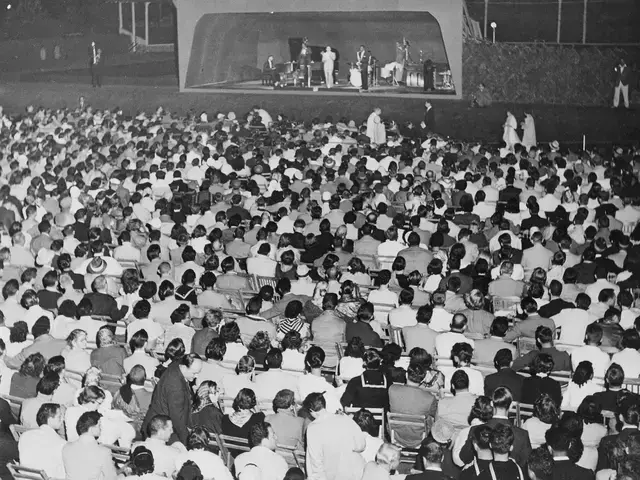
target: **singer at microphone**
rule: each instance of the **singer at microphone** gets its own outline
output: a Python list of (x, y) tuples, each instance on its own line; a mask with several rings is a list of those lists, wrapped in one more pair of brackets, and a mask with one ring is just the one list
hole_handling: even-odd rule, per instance
[(102, 50), (96, 46), (95, 42), (91, 42), (89, 46), (88, 52), (89, 60), (89, 70), (90, 68), (92, 87), (101, 87), (103, 58), (102, 57)]

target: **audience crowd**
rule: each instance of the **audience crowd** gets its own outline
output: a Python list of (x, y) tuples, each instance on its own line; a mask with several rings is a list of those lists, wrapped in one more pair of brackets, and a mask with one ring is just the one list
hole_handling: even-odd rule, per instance
[(444, 139), (420, 126), (386, 124), (386, 141), (372, 145), (366, 124), (329, 118), (302, 124), (255, 107), (243, 117), (221, 113), (210, 123), (205, 113), (180, 118), (162, 109), (128, 118), (119, 110), (95, 110), (56, 110), (28, 107), (23, 115), (0, 114), (0, 480), (9, 479), (20, 466), (40, 470), (51, 479), (86, 480), (286, 480), (472, 480), (638, 480), (640, 476), (640, 182), (640, 152), (630, 149), (571, 151), (554, 142), (529, 148), (467, 144)]

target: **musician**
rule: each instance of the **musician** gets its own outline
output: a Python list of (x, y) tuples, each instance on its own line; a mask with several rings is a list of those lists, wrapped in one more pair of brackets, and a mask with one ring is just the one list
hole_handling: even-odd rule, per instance
[(361, 75), (362, 84), (361, 91), (368, 91), (369, 82), (368, 81), (368, 77), (371, 64), (371, 54), (367, 52), (364, 45), (361, 45), (357, 53), (357, 65)]
[(333, 85), (333, 81), (334, 63), (336, 59), (336, 54), (332, 51), (330, 46), (327, 46), (324, 52), (322, 52), (322, 59), (323, 67), (326, 83), (327, 88), (331, 88)]
[(101, 87), (103, 59), (102, 53), (101, 49), (97, 48), (95, 42), (92, 42), (90, 46), (88, 51), (89, 57), (89, 65), (93, 87)]
[(299, 66), (304, 75), (304, 81), (305, 85), (309, 85), (309, 67), (311, 63), (311, 50), (308, 44), (308, 37), (304, 37), (300, 53), (298, 58)]
[(425, 103), (425, 108), (424, 119), (423, 123), (424, 127), (423, 128), (428, 132), (435, 132), (436, 125), (435, 112), (433, 106), (428, 99)]
[(277, 77), (274, 59), (274, 55), (269, 55), (267, 60), (263, 66), (263, 75), (269, 79), (269, 83), (270, 85), (275, 83), (277, 86), (278, 80), (277, 82)]
[(424, 91), (433, 91), (435, 87), (434, 84), (434, 79), (433, 75), (434, 71), (434, 65), (432, 60), (428, 59), (423, 63), (424, 85)]

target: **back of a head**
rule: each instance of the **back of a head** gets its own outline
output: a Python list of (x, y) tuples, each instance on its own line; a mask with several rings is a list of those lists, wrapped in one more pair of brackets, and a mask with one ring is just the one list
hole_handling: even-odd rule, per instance
[(508, 454), (512, 449), (514, 441), (514, 432), (512, 426), (501, 423), (494, 426), (490, 436), (490, 440), (491, 450), (496, 454), (502, 454), (500, 455)]
[(513, 396), (510, 390), (506, 387), (499, 387), (493, 392), (492, 399), (495, 408), (500, 408), (506, 410), (508, 410), (513, 402)]

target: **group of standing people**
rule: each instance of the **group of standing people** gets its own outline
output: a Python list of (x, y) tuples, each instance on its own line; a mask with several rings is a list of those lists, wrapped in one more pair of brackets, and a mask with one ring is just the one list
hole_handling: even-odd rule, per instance
[(512, 151), (515, 145), (520, 144), (524, 146), (528, 149), (537, 145), (535, 123), (533, 116), (529, 113), (525, 113), (525, 117), (524, 121), (520, 123), (520, 127), (524, 132), (521, 140), (518, 134), (518, 122), (514, 115), (509, 111), (507, 111), (507, 117), (503, 127), (503, 141), (509, 151)]

